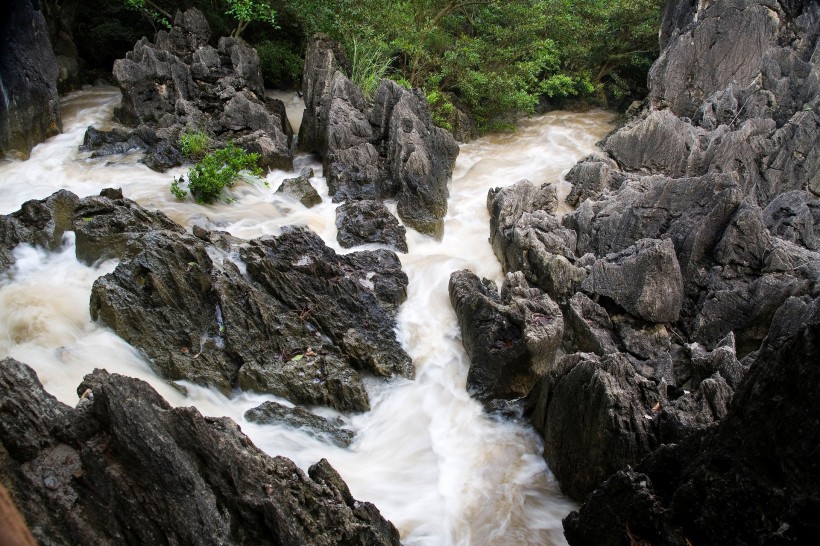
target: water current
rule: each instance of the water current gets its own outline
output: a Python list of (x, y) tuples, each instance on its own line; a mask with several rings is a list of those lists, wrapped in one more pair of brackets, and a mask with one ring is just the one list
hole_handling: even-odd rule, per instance
[[(117, 262), (109, 261), (88, 267), (75, 260), (73, 239), (67, 235), (62, 251), (50, 253), (23, 245), (15, 249), (16, 265), (0, 282), (0, 357), (11, 356), (34, 367), (47, 390), (67, 405), (77, 404), (76, 388), (83, 376), (97, 367), (149, 381), (172, 405), (194, 405), (205, 415), (233, 417), (256, 445), (271, 455), (286, 455), (304, 469), (324, 457), (342, 474), (356, 499), (372, 501), (399, 530), (407, 546), (564, 544), (561, 520), (575, 505), (561, 494), (542, 457), (540, 440), (530, 427), (490, 417), (464, 391), (468, 365), (447, 291), (450, 272), (465, 268), (500, 283), (503, 274), (488, 242), (489, 226), (486, 199), (488, 188), (509, 185), (521, 179), (558, 184), (560, 198), (569, 191), (561, 176), (611, 129), (611, 115), (604, 112), (582, 113), (555, 112), (520, 121), (517, 132), (483, 138), (461, 147), (450, 188), (450, 199), (443, 240), (437, 242), (408, 228), (409, 254), (399, 256), (409, 278), (408, 299), (398, 315), (398, 337), (416, 365), (416, 380), (370, 381), (371, 412), (347, 416), (322, 407), (314, 410), (356, 432), (355, 442), (345, 450), (288, 427), (254, 424), (244, 420), (243, 413), (273, 396), (237, 392), (230, 398), (208, 388), (181, 382), (182, 389), (158, 377), (141, 354), (106, 328), (91, 321), (87, 304), (94, 279), (113, 270)], [(168, 190), (172, 176), (183, 174), (184, 167), (159, 175), (138, 162), (138, 155), (94, 159), (77, 150), (87, 126), (111, 129), (113, 110), (121, 98), (116, 87), (94, 87), (65, 96), (62, 103), (64, 132), (33, 149), (30, 160), (0, 162), (0, 213), (8, 215), (28, 199), (41, 199), (64, 187), (83, 198), (107, 187), (119, 187), (127, 197), (150, 209), (159, 209), (187, 228), (205, 218), (242, 239), (277, 233), (283, 225), (305, 224), (338, 252), (345, 252), (336, 242), (335, 213), (316, 156), (297, 156), (296, 167), (313, 166), (323, 203), (311, 209), (273, 190), (292, 172), (274, 171), (267, 174), (268, 186), (236, 185), (232, 203), (207, 206), (175, 200)], [(281, 94), (293, 126), (298, 126), (303, 104), (292, 94)]]

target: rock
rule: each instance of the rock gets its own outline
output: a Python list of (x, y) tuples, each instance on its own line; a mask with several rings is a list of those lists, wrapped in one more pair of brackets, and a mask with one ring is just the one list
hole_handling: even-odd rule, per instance
[(488, 193), (487, 207), (491, 217), (490, 230), (490, 242), (505, 272), (522, 271), (530, 283), (542, 289), (559, 302), (563, 302), (579, 289), (580, 282), (586, 277), (586, 271), (575, 266), (576, 235), (574, 231), (564, 228), (552, 213), (557, 203), (557, 191), (551, 184), (544, 184), (538, 188), (525, 179), (503, 189), (491, 189)]
[[(135, 242), (125, 235), (128, 260), (122, 261), (114, 272), (97, 280), (91, 293), (92, 317), (105, 323), (126, 340), (145, 352), (162, 375), (216, 386), (227, 393), (237, 386), (288, 397), (293, 403), (330, 405), (346, 412), (367, 410), (367, 399), (357, 370), (381, 376), (412, 375), (412, 364), (394, 336), (395, 311), (408, 281), (397, 260), (379, 252), (366, 261), (360, 256), (338, 256), (314, 234), (304, 229), (292, 229), (275, 238), (264, 238), (246, 242), (218, 232), (199, 231), (197, 237), (184, 234), (175, 229), (140, 234)], [(369, 275), (373, 279), (369, 285), (361, 281)], [(120, 214), (115, 205), (111, 214)]]
[(617, 170), (617, 164), (605, 154), (596, 153), (588, 156), (575, 165), (566, 175), (566, 181), (572, 184), (572, 189), (565, 200), (568, 205), (575, 207), (586, 199), (599, 197), (605, 190), (616, 189), (624, 179), (623, 175)]
[(651, 322), (673, 322), (678, 319), (683, 302), (683, 282), (672, 240), (641, 239), (633, 246), (619, 253), (608, 254), (605, 258), (597, 260), (582, 286), (584, 291), (607, 297), (633, 315)]
[(355, 246), (371, 243), (383, 244), (391, 247), (400, 252), (406, 253), (408, 249), (406, 241), (405, 229), (380, 201), (352, 201), (342, 204), (336, 211), (337, 239), (342, 247), (349, 248)]
[(627, 359), (620, 353), (599, 357), (585, 352), (563, 356), (556, 366), (548, 372), (534, 392), (533, 424), (545, 439), (545, 458), (560, 484), (562, 491), (574, 499), (583, 499), (611, 474), (630, 464), (634, 464), (658, 446), (653, 432), (655, 415), (652, 409), (661, 399), (654, 384), (637, 374)]
[(274, 402), (266, 402), (245, 412), (244, 417), (249, 421), (260, 424), (271, 424), (280, 423), (306, 432), (311, 435), (320, 439), (329, 439), (339, 447), (348, 447), (352, 442), (354, 435), (351, 431), (334, 426), (326, 419), (316, 415), (298, 406), (290, 408)]
[(156, 129), (158, 138), (168, 141), (146, 159), (147, 165), (162, 169), (179, 159), (168, 161), (169, 153), (183, 130), (201, 130), (211, 135), (217, 146), (232, 141), (252, 153), (260, 153), (260, 167), (292, 170), (292, 156), (290, 149), (292, 134), (281, 105), (271, 102), (271, 110), (266, 104), (258, 54), (240, 39), (221, 37), (216, 49), (207, 44), (211, 31), (202, 13), (194, 8), (177, 14), (171, 31), (159, 30), (153, 44), (143, 37), (125, 57), (114, 62), (113, 74), (123, 93), (122, 106), (115, 111), (116, 117), (124, 123), (133, 125), (144, 124)]
[(529, 393), (536, 381), (546, 373), (554, 364), (563, 333), (564, 325), (559, 306), (538, 289), (529, 286), (522, 273), (511, 273), (506, 276), (500, 295), (492, 281), (480, 279), (470, 271), (455, 271), (451, 276), (449, 286), (450, 299), (459, 321), (463, 343), (471, 362), (466, 385), (471, 395), (483, 401), (520, 398)]
[(183, 164), (185, 160), (181, 151), (175, 146), (171, 144), (166, 140), (161, 140), (146, 150), (145, 155), (141, 161), (152, 170), (159, 172), (164, 172), (171, 168), (179, 166)]
[(667, 544), (740, 542), (748, 544), (788, 543), (811, 543), (820, 538), (820, 527), (813, 517), (803, 517), (817, 508), (820, 479), (813, 446), (820, 445), (820, 425), (813, 414), (804, 410), (820, 402), (819, 304), (815, 301), (791, 310), (791, 330), (769, 338), (759, 352), (749, 372), (740, 385), (726, 416), (702, 438), (698, 436), (685, 439), (681, 444), (657, 451), (642, 462), (633, 474), (620, 474), (613, 477), (580, 508), (564, 521), (567, 537), (571, 544), (616, 544), (627, 540), (627, 528), (633, 539)]
[(33, 146), (62, 131), (57, 86), (59, 67), (49, 40), (46, 22), (37, 4), (26, 0), (9, 0), (0, 9), (0, 48), (4, 52), (0, 58), (0, 138), (0, 158), (9, 155), (27, 159)]
[(30, 523), (36, 539), (42, 544), (197, 543), (212, 541), (235, 544), (362, 544), (399, 544), (399, 532), (368, 503), (354, 501), (343, 481), (325, 461), (312, 479), (285, 457), (271, 458), (256, 448), (231, 419), (202, 417), (195, 408), (171, 408), (147, 383), (99, 370), (86, 377), (79, 389), (91, 389), (93, 396), (82, 400), (75, 409), (65, 406), (44, 391), (33, 371), (23, 364), (8, 359), (0, 363), (0, 413), (0, 441), (8, 454), (4, 464), (17, 487), (27, 492), (20, 500), (20, 510)]
[(314, 177), (313, 170), (309, 168), (305, 168), (301, 172), (299, 177), (284, 179), (282, 183), (276, 191), (278, 193), (287, 193), (300, 201), (305, 207), (310, 208), (322, 202), (322, 199), (310, 182), (310, 178)]
[[(332, 356), (310, 355), (299, 353), (288, 360), (278, 363), (263, 364), (257, 361), (248, 362), (239, 369), (237, 382), (240, 389), (272, 394), (290, 400), (305, 404), (329, 406), (340, 411), (361, 412), (370, 410), (369, 400), (360, 374), (351, 368), (349, 361)], [(311, 348), (305, 353), (314, 353)]]
[(450, 133), (434, 126), (426, 100), (419, 90), (407, 90), (388, 80), (382, 80), (373, 97), (372, 106), (366, 101), (362, 91), (348, 79), (349, 64), (339, 45), (325, 35), (317, 35), (311, 41), (307, 49), (303, 85), (306, 107), (299, 135), (299, 149), (308, 152), (317, 152), (322, 155), (330, 193), (335, 201), (387, 198), (397, 198), (398, 212), (404, 223), (428, 235), (441, 237), (448, 196), (447, 184), (459, 149)]
[(571, 340), (570, 345), (578, 352), (590, 352), (602, 356), (617, 352), (616, 338), (613, 332), (613, 324), (606, 310), (580, 291), (572, 296), (565, 314), (568, 335)]
[(816, 251), (820, 250), (820, 200), (805, 191), (794, 191), (781, 194), (770, 203), (763, 212), (763, 221), (771, 234)]
[(386, 164), (394, 184), (398, 184), (397, 193), (399, 215), (406, 224), (425, 234), (440, 238), (443, 233), (443, 219), (446, 212), (449, 193), (447, 187), (459, 149), (451, 134), (445, 130), (434, 126), (428, 105), (423, 93), (417, 89), (410, 91), (404, 90), (392, 81), (383, 80), (376, 92), (375, 101), (388, 101), (398, 96), (398, 100), (390, 107), (384, 106), (385, 110), (391, 111), (386, 146)]

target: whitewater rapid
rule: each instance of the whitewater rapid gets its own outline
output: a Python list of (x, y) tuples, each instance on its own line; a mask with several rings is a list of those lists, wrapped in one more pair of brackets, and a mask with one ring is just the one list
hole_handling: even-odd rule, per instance
[[(561, 519), (575, 506), (561, 494), (542, 457), (540, 440), (530, 427), (488, 416), (465, 392), (468, 363), (447, 291), (450, 272), (465, 268), (500, 283), (502, 271), (488, 243), (489, 223), (485, 200), (489, 188), (509, 185), (521, 179), (557, 184), (561, 198), (569, 191), (561, 176), (611, 129), (611, 114), (555, 112), (521, 121), (516, 133), (491, 136), (462, 146), (454, 171), (443, 240), (437, 242), (408, 228), (408, 254), (399, 256), (409, 278), (408, 299), (398, 314), (398, 337), (416, 365), (416, 380), (367, 380), (372, 410), (363, 414), (342, 414), (326, 408), (311, 408), (357, 433), (350, 448), (340, 448), (288, 427), (248, 423), (242, 414), (266, 400), (279, 400), (272, 396), (238, 392), (232, 397), (186, 382), (169, 383), (155, 374), (141, 354), (106, 328), (90, 321), (88, 303), (93, 280), (115, 269), (115, 260), (86, 267), (74, 258), (73, 235), (66, 236), (62, 250), (52, 253), (22, 245), (15, 250), (16, 266), (0, 280), (0, 357), (11, 356), (34, 367), (47, 390), (72, 407), (77, 401), (76, 386), (95, 367), (149, 381), (172, 405), (195, 405), (204, 415), (233, 417), (255, 444), (269, 454), (289, 457), (304, 469), (324, 457), (342, 474), (356, 499), (371, 501), (397, 526), (407, 546), (564, 544)], [(138, 163), (139, 155), (93, 159), (77, 150), (87, 126), (110, 129), (113, 110), (121, 99), (117, 88), (95, 87), (68, 95), (62, 102), (64, 132), (33, 149), (30, 160), (0, 162), (0, 214), (14, 212), (28, 199), (41, 199), (62, 188), (84, 197), (108, 187), (121, 187), (125, 196), (150, 209), (159, 209), (185, 227), (206, 221), (243, 239), (278, 233), (282, 226), (303, 223), (319, 234), (331, 248), (344, 253), (336, 241), (335, 204), (330, 202), (317, 157), (297, 156), (294, 170), (310, 165), (318, 175), (313, 180), (324, 202), (310, 210), (274, 189), (293, 172), (273, 171), (266, 176), (270, 187), (237, 185), (232, 203), (207, 206), (175, 200), (168, 190), (173, 177), (185, 173), (185, 167), (158, 174)], [(295, 128), (301, 115), (301, 103), (293, 94), (281, 94)]]

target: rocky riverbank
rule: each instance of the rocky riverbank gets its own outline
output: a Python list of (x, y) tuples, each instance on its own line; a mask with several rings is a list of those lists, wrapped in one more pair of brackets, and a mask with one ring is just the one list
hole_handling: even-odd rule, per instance
[[(566, 175), (574, 187), (567, 200), (578, 208), (560, 221), (554, 216), (555, 188), (522, 182), (488, 195), (493, 247), (508, 276), (501, 295), (459, 272), (451, 278), (451, 294), (472, 364), (468, 386), (482, 397), (517, 398), (523, 393), (507, 388), (508, 382), (535, 384), (526, 400), (532, 422), (545, 438), (545, 456), (565, 492), (586, 504), (564, 521), (571, 544), (806, 543), (820, 538), (813, 513), (819, 508), (820, 472), (802, 447), (816, 446), (820, 425), (811, 410), (819, 394), (816, 339), (820, 262), (816, 240), (820, 230), (820, 9), (816, 2), (718, 1), (706, 3), (667, 3), (662, 26), (662, 53), (650, 72), (651, 95), (630, 120), (603, 142), (603, 152), (587, 157)], [(523, 278), (530, 288), (528, 300), (562, 312), (517, 312), (502, 295)], [(542, 339), (543, 325), (561, 320), (565, 328), (558, 350), (531, 349)], [(524, 382), (516, 356), (525, 346), (533, 364)]]

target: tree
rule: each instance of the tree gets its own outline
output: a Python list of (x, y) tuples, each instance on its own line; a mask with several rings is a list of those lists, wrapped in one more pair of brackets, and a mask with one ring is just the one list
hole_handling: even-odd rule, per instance
[(239, 37), (249, 24), (254, 21), (267, 23), (274, 27), (276, 26), (276, 12), (273, 8), (268, 0), (225, 0), (227, 4), (227, 8), (226, 13), (237, 19), (237, 25), (232, 34), (233, 37)]

